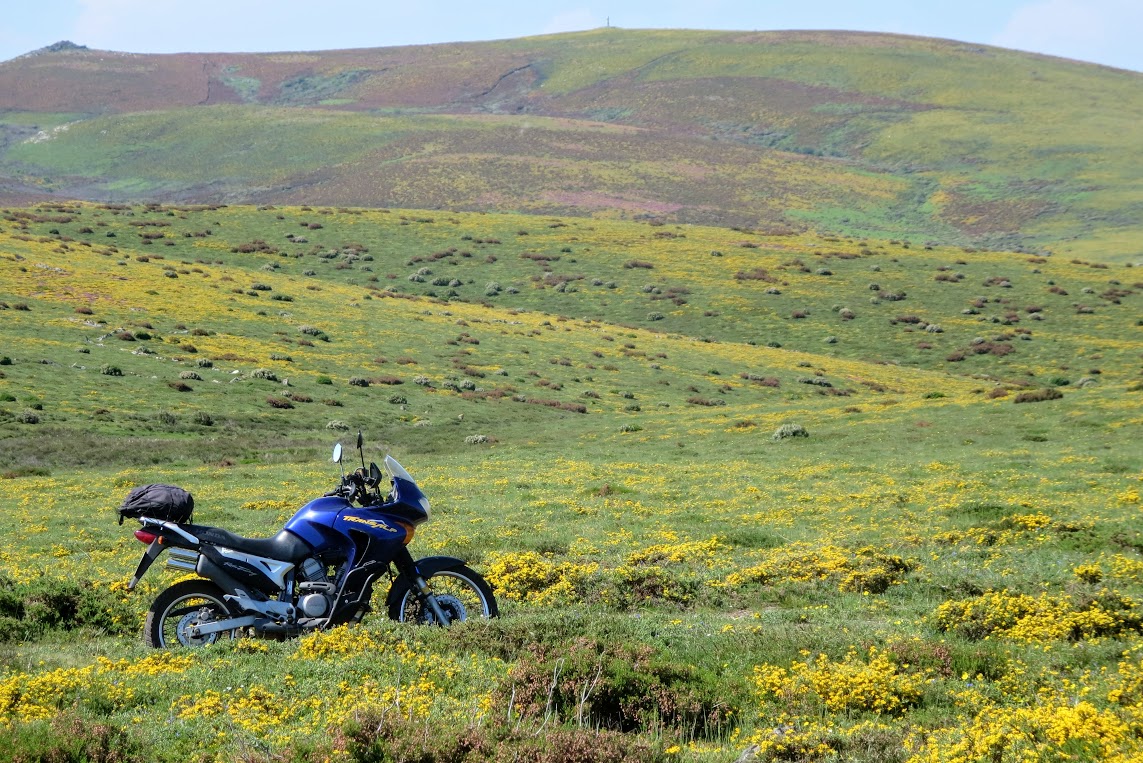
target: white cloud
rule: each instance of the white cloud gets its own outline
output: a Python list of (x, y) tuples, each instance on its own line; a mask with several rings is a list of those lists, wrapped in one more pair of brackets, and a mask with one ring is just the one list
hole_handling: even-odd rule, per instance
[(1021, 6), (1012, 15), (1003, 30), (991, 41), (1000, 46), (1086, 60), (1098, 60), (1116, 66), (1139, 69), (1143, 67), (1138, 36), (1143, 24), (1143, 4), (1136, 0), (1043, 0)]
[(559, 14), (549, 20), (543, 29), (541, 34), (551, 34), (592, 29), (604, 26), (605, 21), (586, 8), (582, 8)]

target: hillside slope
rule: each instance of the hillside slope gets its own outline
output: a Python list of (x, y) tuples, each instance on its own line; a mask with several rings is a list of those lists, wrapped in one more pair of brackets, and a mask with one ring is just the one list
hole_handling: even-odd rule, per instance
[[(19, 759), (77, 760), (111, 746), (129, 763), (186, 761), (188, 749), (222, 760), (391, 759), (389, 740), (404, 740), (400, 759), (455, 760), (526, 750), (518, 759), (716, 763), (761, 747), (770, 758), (812, 755), (868, 763), (949, 760), (984, 734), (1001, 749), (1103, 760), (1138, 758), (1138, 656), (1143, 606), (1141, 282), (1105, 263), (879, 240), (574, 217), (319, 207), (66, 204), (0, 209), (0, 536), (0, 594), (0, 742)], [(282, 641), (238, 639), (196, 650), (144, 651), (138, 635), (151, 600), (185, 571), (154, 567), (133, 595), (123, 591), (143, 549), (112, 511), (132, 485), (161, 481), (194, 491), (197, 522), (264, 538), (338, 479), (329, 446), (364, 431), (366, 462), (390, 452), (409, 468), (432, 501), (432, 521), (417, 528), (414, 554), (461, 556), (493, 585), (503, 617), (440, 629), (384, 622), (384, 581), (378, 581), (371, 618), (357, 627)], [(1044, 725), (1070, 730), (1044, 742)]]
[[(434, 449), (468, 435), (489, 434), (517, 443), (558, 436), (612, 437), (624, 427), (670, 430), (748, 421), (768, 432), (787, 420), (866, 416), (880, 424), (916, 409), (984, 412), (1011, 400), (1010, 392), (1075, 385), (1133, 398), (1124, 388), (1136, 383), (1141, 282), (1122, 282), (1102, 264), (951, 249), (912, 249), (907, 243), (799, 236), (766, 236), (722, 229), (505, 215), (408, 213), (343, 209), (62, 205), (4, 211), (0, 242), (0, 349), (8, 362), (0, 389), (11, 390), (0, 410), (0, 445), (6, 463), (120, 459), (123, 436), (160, 438), (177, 453), (184, 434), (220, 433), (237, 455), (320, 434), (335, 419)], [(23, 418), (31, 418), (68, 436), (39, 437)], [(83, 453), (74, 442), (106, 442)], [(428, 427), (410, 438), (409, 426)], [(155, 445), (143, 457), (160, 457)]]
[(1139, 260), (1143, 200), (1143, 79), (1136, 73), (951, 41), (841, 32), (742, 33), (606, 30), (507, 41), (313, 53), (140, 55), (71, 49), (0, 63), (0, 192), (114, 200), (238, 201), (491, 210), (635, 217), (777, 229), (812, 229), (1008, 248), (1031, 247), (1110, 262)]

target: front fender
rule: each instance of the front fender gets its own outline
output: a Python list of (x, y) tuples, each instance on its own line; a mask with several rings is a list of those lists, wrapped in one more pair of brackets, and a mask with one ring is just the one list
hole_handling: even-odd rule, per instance
[(420, 575), (426, 579), (442, 571), (463, 566), (467, 563), (459, 558), (444, 556), (433, 556), (423, 558), (415, 561), (414, 563)]
[[(466, 561), (454, 557), (442, 556), (432, 556), (413, 561), (414, 565), (421, 577), (427, 579), (440, 572), (464, 566)], [(387, 607), (396, 603), (404, 594), (406, 590), (415, 588), (412, 582), (405, 574), (401, 574), (392, 584), (388, 593), (386, 603)]]

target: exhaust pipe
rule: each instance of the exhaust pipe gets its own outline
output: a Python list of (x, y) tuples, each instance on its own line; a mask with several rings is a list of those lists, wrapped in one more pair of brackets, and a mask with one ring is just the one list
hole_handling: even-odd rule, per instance
[(192, 572), (196, 571), (200, 555), (197, 551), (178, 548), (170, 548), (167, 555), (166, 566), (172, 568)]

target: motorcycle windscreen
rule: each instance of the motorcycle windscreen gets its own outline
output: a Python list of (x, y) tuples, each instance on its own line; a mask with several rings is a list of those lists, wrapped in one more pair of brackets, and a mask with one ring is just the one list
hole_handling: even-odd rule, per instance
[(430, 515), (430, 505), (428, 499), (420, 489), (410, 474), (394, 459), (386, 454), (385, 461), (386, 468), (393, 477), (394, 492), (393, 502), (418, 510), (428, 519)]

